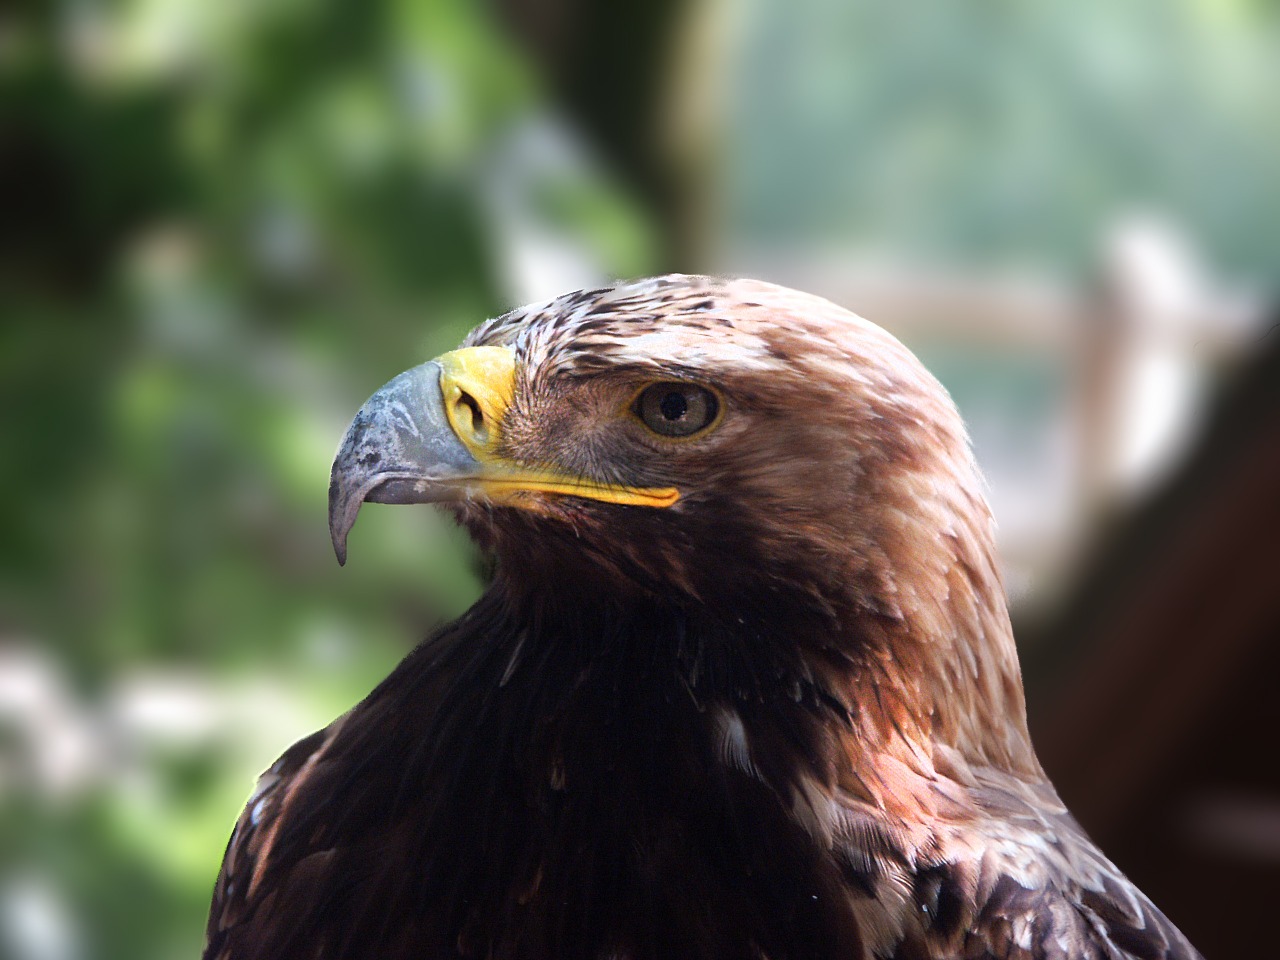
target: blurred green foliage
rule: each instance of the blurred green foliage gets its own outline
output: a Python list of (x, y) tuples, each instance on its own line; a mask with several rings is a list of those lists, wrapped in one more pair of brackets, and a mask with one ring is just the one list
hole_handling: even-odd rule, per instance
[(37, 4), (0, 14), (0, 170), (6, 193), (0, 239), (0, 423), (0, 657), (0, 850), (0, 950), (43, 960), (192, 957), (198, 953), (211, 886), (227, 835), (256, 775), (295, 738), (351, 707), (433, 624), (462, 611), (479, 592), (480, 566), (451, 524), (430, 512), (364, 512), (345, 571), (335, 563), (326, 530), (327, 465), (350, 416), (368, 394), (399, 371), (452, 347), (477, 321), (515, 305), (502, 234), (514, 215), (590, 251), (602, 276), (646, 273), (652, 266), (651, 222), (617, 185), (585, 163), (568, 175), (520, 168), (522, 137), (549, 124), (546, 97), (520, 55), (480, 6), (461, 0), (133, 2)]

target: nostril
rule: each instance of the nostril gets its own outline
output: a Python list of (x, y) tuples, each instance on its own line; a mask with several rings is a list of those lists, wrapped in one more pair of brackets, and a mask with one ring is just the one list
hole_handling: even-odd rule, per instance
[(470, 413), (470, 425), (473, 432), (479, 435), (483, 435), (485, 428), (484, 416), (477, 400), (464, 390), (460, 390), (457, 403), (467, 408)]

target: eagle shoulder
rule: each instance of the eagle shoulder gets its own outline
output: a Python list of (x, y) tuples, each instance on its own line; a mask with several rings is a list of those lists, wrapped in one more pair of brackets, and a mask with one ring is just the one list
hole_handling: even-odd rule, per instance
[(915, 865), (907, 905), (913, 916), (895, 950), (886, 954), (900, 960), (1198, 960), (1201, 956), (1153, 903), (1099, 850), (1070, 815), (1047, 782), (1025, 783), (1002, 773), (973, 786), (982, 812), (975, 821), (940, 828)]
[(921, 908), (932, 907), (924, 926), (922, 950), (907, 942), (894, 957), (939, 960), (962, 957), (968, 960), (1158, 960), (1197, 960), (1200, 956), (1162, 913), (1122, 875), (1115, 871), (1099, 878), (1096, 887), (1051, 881), (1025, 888), (1010, 872), (998, 875), (983, 900), (973, 904), (973, 920), (966, 929), (954, 930), (954, 892), (935, 876), (916, 886)]
[(296, 742), (260, 776), (232, 832), (216, 882), (206, 933), (204, 960), (231, 960), (240, 955), (234, 946), (246, 931), (262, 923), (275, 895), (275, 886), (264, 882), (269, 873), (278, 873), (278, 867), (285, 859), (306, 860), (306, 855), (298, 856), (299, 851), (289, 851), (292, 857), (281, 857), (280, 828), (289, 812), (298, 815), (296, 808), (312, 773), (323, 759), (345, 721), (344, 716), (327, 727)]

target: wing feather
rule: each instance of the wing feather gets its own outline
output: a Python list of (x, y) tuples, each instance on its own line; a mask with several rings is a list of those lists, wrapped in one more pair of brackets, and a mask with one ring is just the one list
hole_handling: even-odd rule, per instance
[(216, 883), (206, 934), (204, 960), (228, 960), (231, 956), (231, 932), (241, 928), (255, 916), (269, 910), (274, 888), (264, 888), (263, 883), (273, 859), (280, 830), (286, 814), (343, 724), (342, 719), (297, 742), (261, 775), (230, 837)]

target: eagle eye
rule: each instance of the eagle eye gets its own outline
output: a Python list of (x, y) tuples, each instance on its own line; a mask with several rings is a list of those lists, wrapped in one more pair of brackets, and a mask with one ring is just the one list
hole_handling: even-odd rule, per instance
[(717, 417), (719, 404), (715, 394), (703, 387), (688, 383), (664, 382), (650, 385), (640, 393), (632, 410), (651, 431), (666, 437), (683, 438), (691, 436), (708, 427)]

